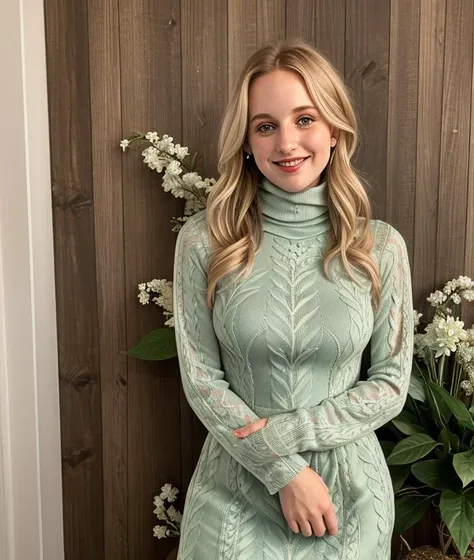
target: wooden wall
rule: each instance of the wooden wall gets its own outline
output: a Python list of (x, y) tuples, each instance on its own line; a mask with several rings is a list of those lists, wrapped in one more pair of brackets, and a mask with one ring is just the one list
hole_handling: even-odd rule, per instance
[[(286, 37), (303, 37), (327, 54), (351, 87), (362, 128), (362, 144), (356, 162), (370, 184), (375, 216), (393, 224), (405, 237), (410, 252), (416, 308), (428, 311), (424, 297), (445, 281), (461, 274), (474, 276), (474, 119), (472, 87), (474, 4), (471, 0), (166, 0), (152, 2), (145, 0), (45, 0), (50, 117), (61, 397), (62, 445), (66, 560), (140, 560), (165, 558), (175, 542), (153, 538), (153, 495), (168, 481), (178, 486), (184, 495), (206, 433), (182, 397), (177, 362), (141, 363), (120, 353), (164, 321), (157, 306), (142, 307), (137, 300), (137, 283), (155, 278), (171, 278), (176, 234), (170, 231), (168, 217), (182, 215), (182, 203), (161, 189), (158, 176), (143, 165), (138, 149), (123, 155), (118, 142), (134, 130), (167, 133), (200, 155), (198, 170), (205, 176), (215, 176), (218, 123), (233, 79), (246, 57), (265, 42)], [(429, 538), (425, 527), (409, 533), (418, 543)]]

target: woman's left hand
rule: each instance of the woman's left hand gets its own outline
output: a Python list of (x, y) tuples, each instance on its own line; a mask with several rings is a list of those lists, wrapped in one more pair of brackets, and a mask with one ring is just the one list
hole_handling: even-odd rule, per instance
[(245, 438), (257, 431), (265, 427), (268, 421), (268, 418), (261, 418), (261, 419), (246, 425), (243, 427), (233, 431), (235, 436), (241, 438)]

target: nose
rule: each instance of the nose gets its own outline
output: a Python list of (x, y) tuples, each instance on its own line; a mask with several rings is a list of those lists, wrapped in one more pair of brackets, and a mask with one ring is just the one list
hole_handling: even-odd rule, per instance
[(297, 142), (296, 131), (286, 127), (281, 126), (279, 133), (276, 149), (280, 154), (286, 155), (290, 154), (294, 151), (297, 146)]

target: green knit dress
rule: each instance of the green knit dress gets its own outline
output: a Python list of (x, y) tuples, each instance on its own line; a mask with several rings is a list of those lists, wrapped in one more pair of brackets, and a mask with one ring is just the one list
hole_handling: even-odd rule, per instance
[[(348, 277), (338, 258), (331, 262), (331, 281), (323, 274), (323, 259), (331, 226), (327, 200), (327, 184), (290, 194), (263, 178), (258, 193), (263, 215), (264, 243), (257, 254), (251, 276), (235, 282), (236, 271), (219, 280), (213, 311), (206, 306), (207, 273), (209, 249), (205, 210), (189, 218), (178, 235), (174, 267), (173, 297), (176, 340), (182, 381), (187, 401), (209, 432), (186, 495), (178, 558), (182, 560), (388, 560), (394, 519), (394, 497), (388, 468), (374, 431), (400, 412), (407, 396), (413, 349), (413, 313), (410, 271), (405, 242), (397, 230), (381, 220), (370, 221), (376, 244), (372, 253), (380, 267), (382, 287), (380, 308), (374, 313), (371, 305), (370, 282), (364, 274), (356, 272), (359, 285)], [(278, 491), (309, 465), (323, 478), (329, 489), (339, 523), (337, 536), (307, 537), (292, 532), (282, 513)], [(265, 428), (243, 439), (233, 436), (233, 430), (262, 417), (270, 418)], [(370, 343), (371, 362), (365, 382), (360, 380), (362, 350)]]

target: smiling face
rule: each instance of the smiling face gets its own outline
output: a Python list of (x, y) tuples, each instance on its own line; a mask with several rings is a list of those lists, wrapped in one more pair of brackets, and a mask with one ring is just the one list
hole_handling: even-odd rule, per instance
[(257, 78), (251, 85), (249, 91), (248, 132), (244, 149), (253, 155), (256, 165), (264, 176), (277, 186), (289, 192), (296, 192), (318, 185), (322, 173), (329, 161), (331, 147), (335, 146), (337, 140), (332, 137), (332, 128), (322, 117), (314, 105), (303, 80), (297, 73), (285, 70), (277, 70)]

